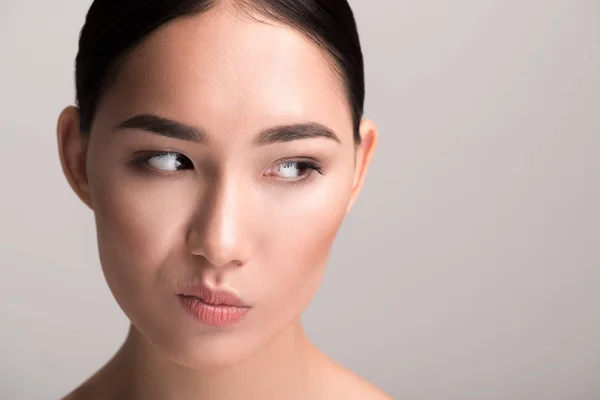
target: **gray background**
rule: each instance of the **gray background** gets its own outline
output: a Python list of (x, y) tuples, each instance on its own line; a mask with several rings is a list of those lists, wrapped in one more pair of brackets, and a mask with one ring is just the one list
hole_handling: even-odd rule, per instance
[[(338, 235), (323, 286), (304, 317), (308, 333), (326, 352), (400, 399), (562, 399), (567, 400), (600, 399), (600, 26), (599, 0), (387, 0), (353, 0), (367, 61), (367, 116), (378, 121), (382, 138), (362, 194)], [(78, 37), (89, 2), (81, 0), (0, 0), (0, 161), (0, 399), (51, 399), (65, 394), (105, 362), (123, 341), (128, 323), (107, 288), (98, 262), (92, 213), (71, 192), (60, 170), (55, 137), (56, 118), (62, 107), (73, 102), (73, 65)]]

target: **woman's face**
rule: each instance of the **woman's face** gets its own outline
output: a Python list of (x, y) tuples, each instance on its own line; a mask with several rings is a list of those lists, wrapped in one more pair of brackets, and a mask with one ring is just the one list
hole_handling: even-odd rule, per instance
[[(250, 20), (221, 7), (200, 15), (176, 20), (148, 36), (129, 56), (101, 100), (90, 134), (86, 159), (90, 205), (95, 213), (101, 264), (109, 286), (119, 304), (137, 329), (171, 358), (187, 366), (230, 364), (248, 356), (297, 321), (315, 292), (323, 274), (335, 235), (355, 196), (360, 173), (355, 168), (355, 152), (351, 114), (341, 83), (323, 52), (296, 30)], [(177, 295), (187, 284), (196, 283), (233, 292), (251, 307), (245, 317), (235, 325), (222, 327), (204, 324), (185, 313)]]

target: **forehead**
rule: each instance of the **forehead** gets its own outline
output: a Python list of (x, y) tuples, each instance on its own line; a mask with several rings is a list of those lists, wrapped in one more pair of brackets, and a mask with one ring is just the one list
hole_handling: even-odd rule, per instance
[(317, 122), (328, 126), (337, 133), (342, 141), (352, 141), (352, 119), (341, 81), (324, 51), (295, 29), (271, 22), (260, 22), (222, 7), (217, 7), (199, 15), (177, 19), (153, 32), (128, 56), (107, 93), (107, 107), (114, 119), (124, 119), (136, 114), (149, 112), (201, 127), (209, 132), (249, 132), (280, 124), (308, 121)]

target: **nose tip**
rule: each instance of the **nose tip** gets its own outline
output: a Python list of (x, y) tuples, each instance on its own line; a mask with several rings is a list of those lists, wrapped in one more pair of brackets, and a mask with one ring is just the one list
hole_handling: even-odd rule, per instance
[(188, 247), (191, 253), (195, 255), (204, 257), (212, 266), (221, 267), (230, 265), (233, 266), (241, 266), (243, 263), (242, 256), (239, 256), (237, 243), (225, 234), (209, 229), (203, 229), (201, 235), (196, 228), (190, 231), (188, 238)]
[(188, 249), (192, 254), (203, 257), (212, 265), (217, 267), (228, 266), (241, 266), (246, 262), (247, 252), (250, 238), (244, 233), (244, 216), (248, 213), (240, 207), (242, 203), (231, 188), (223, 188), (219, 194), (215, 194), (210, 201), (204, 203), (198, 208), (198, 212), (191, 222), (187, 240)]

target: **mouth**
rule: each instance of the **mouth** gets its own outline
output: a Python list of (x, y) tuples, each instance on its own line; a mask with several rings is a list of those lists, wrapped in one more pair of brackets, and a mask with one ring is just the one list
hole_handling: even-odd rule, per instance
[(197, 284), (189, 286), (181, 293), (178, 293), (179, 303), (190, 315), (203, 324), (220, 327), (235, 325), (243, 319), (251, 308), (251, 307), (235, 294), (231, 292), (223, 290), (213, 290), (204, 285)]

